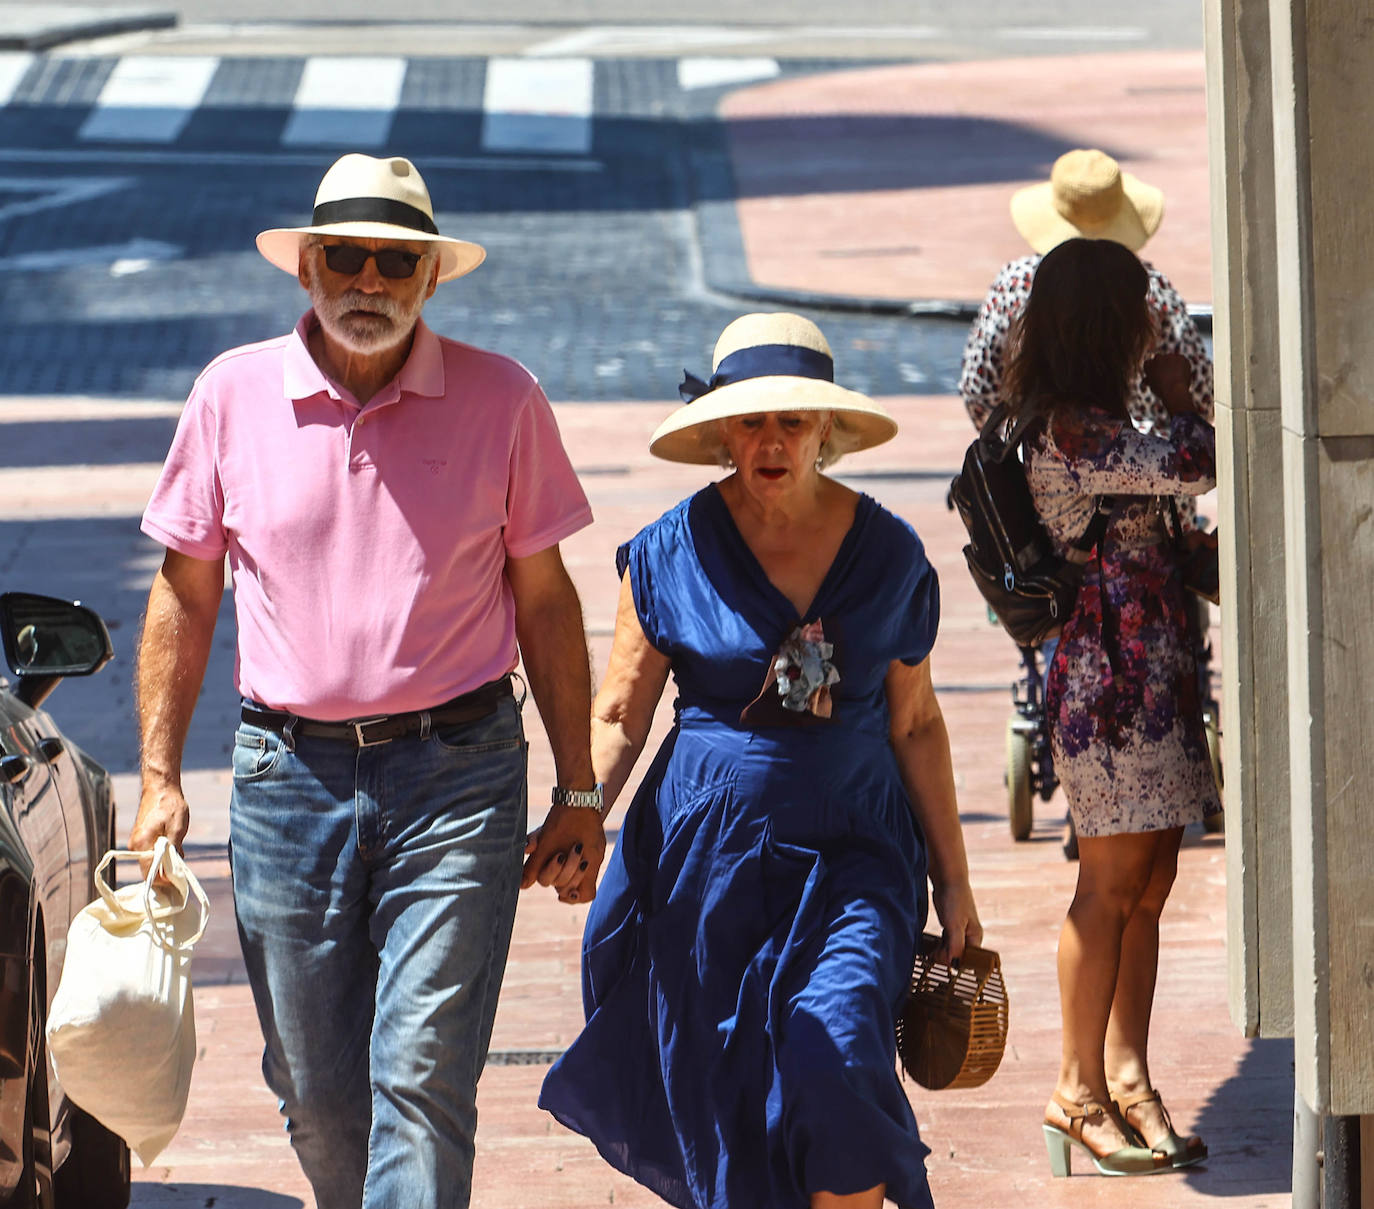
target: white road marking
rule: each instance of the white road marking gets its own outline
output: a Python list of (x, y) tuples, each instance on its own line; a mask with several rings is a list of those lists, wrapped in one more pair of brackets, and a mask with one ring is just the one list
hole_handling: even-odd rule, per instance
[(94, 108), (79, 131), (78, 138), (90, 141), (170, 142), (175, 140), (203, 99), (220, 61), (216, 56), (131, 56), (120, 59), (106, 82)]
[(36, 57), (28, 52), (0, 52), (0, 106), (7, 105), (12, 99), (18, 87)]
[(1007, 27), (995, 31), (996, 36), (1006, 40), (1119, 42), (1142, 41), (1148, 38), (1149, 30), (1138, 27)]
[(594, 68), (591, 59), (526, 59), (492, 58), (487, 64), (483, 103), (482, 146), (485, 150), (585, 154), (591, 148)]
[(99, 264), (114, 266), (121, 262), (142, 261), (144, 268), (153, 261), (168, 261), (180, 258), (185, 250), (181, 246), (154, 240), (135, 238), (120, 244), (69, 247), (49, 250), (18, 253), (0, 258), (0, 271), (37, 272)]
[(665, 57), (688, 50), (743, 46), (778, 38), (779, 31), (746, 30), (705, 26), (636, 26), (607, 25), (590, 27), (529, 45), (522, 53), (527, 57), (557, 57), (579, 55), (640, 53), (649, 57)]
[(287, 146), (379, 147), (386, 142), (399, 103), (408, 61), (399, 57), (311, 57), (307, 62), (296, 94), (293, 111), (280, 140)]
[(745, 83), (774, 78), (780, 74), (780, 64), (774, 58), (713, 57), (709, 58), (683, 58), (678, 61), (678, 82), (682, 90)]
[[(64, 166), (75, 164), (144, 165), (197, 165), (210, 167), (271, 164), (281, 166), (327, 168), (335, 157), (333, 152), (224, 152), (188, 149), (72, 149), (0, 148), (0, 164), (50, 164)], [(590, 158), (519, 156), (486, 157), (476, 156), (427, 156), (422, 160), (425, 172), (448, 170), (473, 171), (533, 171), (600, 172), (605, 170), (605, 162)], [(73, 188), (62, 196), (0, 207), (0, 220), (13, 214), (30, 212), (81, 199)], [(25, 185), (38, 190), (32, 179), (25, 177)], [(45, 190), (53, 181), (45, 181), (40, 184)]]
[[(0, 222), (18, 217), (78, 203), (90, 201), (121, 189), (132, 187), (135, 179), (128, 177), (0, 177), (0, 193), (32, 194), (27, 200), (12, 201), (0, 206)], [(64, 151), (44, 151), (44, 156), (52, 157), (44, 162), (70, 162), (80, 156), (80, 152)]]

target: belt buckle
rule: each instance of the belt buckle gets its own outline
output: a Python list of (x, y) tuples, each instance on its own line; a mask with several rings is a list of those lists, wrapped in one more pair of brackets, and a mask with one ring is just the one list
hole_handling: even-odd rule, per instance
[(390, 737), (369, 740), (364, 733), (365, 728), (388, 720), (386, 716), (379, 716), (357, 721), (349, 723), (355, 732), (356, 743), (359, 748), (381, 745), (390, 741)]

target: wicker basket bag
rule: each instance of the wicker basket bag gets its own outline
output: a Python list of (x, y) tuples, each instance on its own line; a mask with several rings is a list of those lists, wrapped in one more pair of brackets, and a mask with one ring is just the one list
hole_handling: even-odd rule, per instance
[(967, 946), (957, 969), (933, 958), (941, 938), (927, 934), (921, 938), (913, 970), (909, 996), (896, 1024), (897, 1049), (904, 1070), (921, 1085), (931, 1090), (978, 1087), (993, 1076), (1003, 1056), (1009, 1021), (1009, 1003), (997, 952)]

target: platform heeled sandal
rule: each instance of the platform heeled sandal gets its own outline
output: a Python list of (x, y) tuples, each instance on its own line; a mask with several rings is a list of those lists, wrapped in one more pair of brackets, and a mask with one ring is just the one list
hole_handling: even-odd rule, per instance
[[(1108, 1152), (1098, 1152), (1083, 1137), (1084, 1120), (1095, 1117), (1112, 1118), (1113, 1113), (1093, 1100), (1080, 1104), (1067, 1099), (1056, 1090), (1051, 1099), (1068, 1117), (1068, 1129), (1061, 1127), (1045, 1117), (1043, 1129), (1052, 1175), (1056, 1177), (1071, 1176), (1070, 1145), (1076, 1145), (1085, 1150), (1099, 1173), (1110, 1176), (1148, 1175), (1173, 1169), (1167, 1155), (1142, 1146), (1127, 1145)], [(1122, 1135), (1131, 1136), (1124, 1127)]]
[[(1181, 1136), (1174, 1130), (1169, 1112), (1155, 1089), (1151, 1088), (1129, 1096), (1114, 1099), (1115, 1106), (1127, 1128), (1127, 1137), (1139, 1139), (1142, 1145), (1148, 1145), (1154, 1150), (1167, 1156), (1173, 1168), (1184, 1168), (1204, 1161), (1208, 1156), (1208, 1147), (1198, 1135)], [(1163, 1138), (1153, 1144), (1146, 1142), (1140, 1129), (1130, 1122), (1129, 1113), (1131, 1109), (1152, 1101), (1156, 1102), (1167, 1127), (1167, 1133)]]

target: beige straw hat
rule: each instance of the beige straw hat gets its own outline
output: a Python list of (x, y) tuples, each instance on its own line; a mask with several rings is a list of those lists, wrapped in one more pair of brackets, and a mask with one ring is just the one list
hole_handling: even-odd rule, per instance
[(849, 452), (882, 444), (896, 434), (897, 424), (880, 405), (859, 393), (837, 386), (833, 380), (833, 356), (825, 337), (814, 323), (798, 314), (784, 313), (750, 313), (734, 320), (723, 331), (714, 349), (712, 378), (706, 383), (688, 373), (679, 391), (686, 402), (660, 425), (651, 439), (649, 452), (668, 461), (715, 465), (720, 445), (717, 421), (730, 417), (776, 411), (834, 411), (832, 440), (838, 452)]
[(1116, 160), (1099, 150), (1081, 149), (1066, 152), (1055, 161), (1049, 181), (1021, 189), (1011, 198), (1011, 216), (1017, 229), (1035, 251), (1042, 254), (1069, 238), (1080, 237), (1112, 240), (1137, 253), (1157, 230), (1163, 217), (1164, 193), (1121, 170)]
[(380, 159), (354, 152), (339, 158), (326, 173), (317, 192), (311, 225), (295, 228), (276, 228), (262, 231), (255, 240), (261, 254), (275, 266), (296, 276), (302, 236), (314, 234), (426, 242), (440, 245), (439, 282), (454, 279), (475, 269), (486, 257), (481, 245), (440, 235), (435, 224), (429, 192), (418, 170), (409, 160), (399, 157)]

